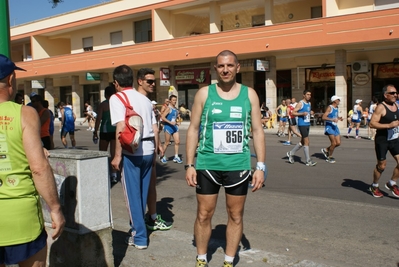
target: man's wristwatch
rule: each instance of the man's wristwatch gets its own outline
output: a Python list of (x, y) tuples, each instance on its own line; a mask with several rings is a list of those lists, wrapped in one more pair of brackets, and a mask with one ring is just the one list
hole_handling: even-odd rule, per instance
[(191, 167), (195, 168), (195, 165), (193, 164), (186, 164), (188, 165), (184, 165), (185, 170), (186, 170)]
[(256, 166), (256, 170), (260, 170), (264, 172), (266, 171), (266, 167), (265, 163), (261, 162), (257, 162)]

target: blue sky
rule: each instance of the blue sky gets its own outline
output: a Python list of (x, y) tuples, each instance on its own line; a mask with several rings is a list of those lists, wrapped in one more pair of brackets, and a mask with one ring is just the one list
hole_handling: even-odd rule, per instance
[(87, 7), (99, 4), (103, 2), (107, 2), (107, 0), (65, 0), (56, 7), (52, 9), (52, 4), (47, 0), (8, 0), (9, 5), (10, 17), (10, 27), (17, 25), (48, 17)]

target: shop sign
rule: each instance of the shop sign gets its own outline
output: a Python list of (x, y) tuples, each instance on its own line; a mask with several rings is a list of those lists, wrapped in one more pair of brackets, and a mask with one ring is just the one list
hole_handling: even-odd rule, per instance
[(170, 80), (170, 69), (168, 68), (160, 68), (160, 80)]
[(210, 79), (209, 75), (210, 69), (208, 68), (206, 69), (196, 69), (176, 70), (175, 73), (175, 78), (176, 84), (210, 84)]
[(31, 80), (31, 88), (40, 89), (44, 89), (45, 87), (45, 81), (43, 80)]
[(94, 81), (101, 80), (101, 76), (100, 73), (96, 73), (88, 72), (86, 74), (86, 80), (89, 81)]
[(368, 84), (368, 83), (370, 80), (369, 76), (365, 73), (361, 73), (356, 75), (355, 75), (353, 80), (355, 85), (363, 86), (364, 85)]
[(309, 82), (320, 82), (331, 81), (335, 81), (335, 68), (328, 68), (322, 69), (324, 68), (320, 68), (318, 69), (306, 69), (306, 81)]
[(399, 78), (399, 64), (390, 63), (388, 64), (374, 64), (373, 75), (374, 77), (379, 78)]
[(255, 60), (255, 65), (254, 63), (255, 71), (270, 71), (269, 64), (270, 66), (269, 61), (264, 60), (260, 60), (259, 59)]

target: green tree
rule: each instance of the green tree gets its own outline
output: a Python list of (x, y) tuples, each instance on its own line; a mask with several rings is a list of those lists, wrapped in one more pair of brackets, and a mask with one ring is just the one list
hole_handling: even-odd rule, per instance
[(54, 5), (52, 7), (54, 8), (60, 3), (64, 1), (62, 0), (50, 0), (48, 1)]

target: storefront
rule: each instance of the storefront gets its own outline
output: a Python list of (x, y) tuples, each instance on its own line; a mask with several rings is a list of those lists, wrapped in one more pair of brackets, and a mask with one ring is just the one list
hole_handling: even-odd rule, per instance
[(377, 96), (381, 101), (382, 99), (382, 88), (386, 85), (390, 84), (394, 85), (397, 90), (399, 90), (399, 62), (397, 63), (375, 64), (373, 64), (373, 73), (372, 90), (372, 94), (373, 96)]
[(208, 85), (211, 83), (210, 70), (209, 68), (200, 68), (196, 69), (175, 70), (175, 81), (178, 87), (178, 105), (184, 104), (190, 110), (194, 101), (194, 97), (196, 93), (200, 87)]

